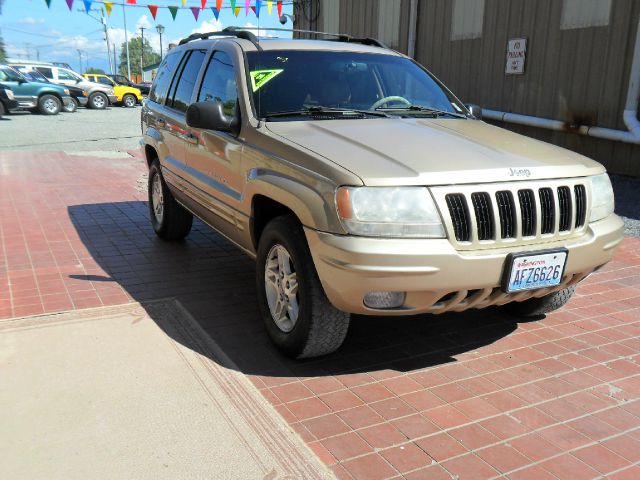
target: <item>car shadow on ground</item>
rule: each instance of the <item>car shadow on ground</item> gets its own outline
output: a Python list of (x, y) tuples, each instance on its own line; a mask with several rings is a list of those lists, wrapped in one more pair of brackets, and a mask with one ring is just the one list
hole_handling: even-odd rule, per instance
[(164, 242), (156, 237), (148, 221), (147, 202), (134, 201), (70, 206), (68, 213), (88, 253), (106, 274), (73, 275), (72, 278), (99, 283), (115, 281), (138, 302), (171, 297), (177, 298), (244, 374), (272, 376), (316, 376), (378, 371), (386, 369), (405, 372), (456, 361), (454, 357), (505, 337), (517, 328), (517, 320), (497, 309), (475, 310), (454, 314), (401, 317), (373, 317), (353, 316), (347, 339), (337, 353), (316, 359), (294, 361), (282, 356), (268, 341), (256, 303), (254, 261), (200, 221), (196, 221), (189, 237), (184, 242)]

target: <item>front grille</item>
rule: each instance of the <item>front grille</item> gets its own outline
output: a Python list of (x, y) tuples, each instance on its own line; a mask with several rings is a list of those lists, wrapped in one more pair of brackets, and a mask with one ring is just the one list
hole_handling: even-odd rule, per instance
[(454, 229), (454, 233), (457, 241), (462, 242), (470, 240), (471, 234), (469, 215), (466, 199), (464, 195), (460, 194), (448, 194), (446, 198), (447, 205), (450, 213)]
[(475, 192), (471, 196), (477, 223), (478, 237), (479, 240), (492, 240), (494, 237), (494, 226), (493, 213), (491, 205), (491, 200), (489, 194), (485, 192)]
[(439, 199), (445, 202), (451, 219), (452, 236), (458, 242), (473, 244), (478, 241), (510, 244), (515, 239), (538, 239), (542, 236), (569, 234), (584, 227), (587, 214), (587, 192), (585, 186), (568, 181), (568, 185), (557, 185), (561, 182), (549, 181), (547, 185), (540, 188), (519, 188), (521, 184), (508, 184), (499, 190), (487, 187), (486, 191), (474, 191), (472, 187), (457, 187), (462, 190), (451, 190), (456, 187), (443, 187)]

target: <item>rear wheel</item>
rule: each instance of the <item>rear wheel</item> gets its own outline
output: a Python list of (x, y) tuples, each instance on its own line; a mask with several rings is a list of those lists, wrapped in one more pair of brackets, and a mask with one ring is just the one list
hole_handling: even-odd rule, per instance
[(68, 113), (73, 113), (77, 111), (78, 105), (79, 105), (77, 99), (73, 99), (63, 107), (64, 111)]
[(149, 171), (148, 186), (148, 198), (150, 219), (155, 232), (160, 238), (167, 240), (182, 240), (188, 235), (192, 227), (193, 216), (176, 201), (171, 193), (162, 176), (157, 159), (152, 165)]
[(329, 301), (322, 287), (309, 251), (302, 227), (292, 216), (282, 216), (271, 221), (266, 227), (260, 238), (258, 248), (256, 278), (257, 284), (258, 302), (268, 334), (273, 343), (286, 354), (295, 358), (308, 358), (328, 354), (336, 350), (342, 345), (349, 327), (350, 315), (335, 308)]
[(56, 115), (60, 112), (61, 108), (61, 102), (58, 98), (53, 95), (46, 94), (41, 96), (38, 100), (38, 109), (41, 114), (46, 115)]
[(125, 94), (123, 98), (123, 105), (126, 107), (130, 108), (135, 107), (137, 101), (135, 96), (131, 94)]
[(0, 118), (7, 113), (4, 105), (1, 101), (0, 104)]
[(520, 302), (510, 302), (503, 307), (512, 314), (522, 316), (536, 316), (543, 315), (558, 309), (565, 305), (570, 299), (575, 291), (576, 286), (574, 285), (539, 298), (533, 298)]
[(95, 109), (104, 109), (109, 105), (109, 101), (106, 95), (99, 92), (95, 92), (89, 97), (88, 104), (89, 107)]

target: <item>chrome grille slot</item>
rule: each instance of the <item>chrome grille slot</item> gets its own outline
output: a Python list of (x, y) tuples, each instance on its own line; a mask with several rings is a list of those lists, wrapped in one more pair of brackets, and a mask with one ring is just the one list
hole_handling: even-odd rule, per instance
[(584, 226), (586, 218), (586, 190), (584, 185), (575, 185), (574, 190), (576, 207), (575, 228), (579, 228)]
[(518, 198), (520, 203), (520, 207), (522, 222), (522, 236), (524, 237), (535, 236), (536, 232), (536, 218), (535, 197), (532, 190), (518, 190)]
[(490, 240), (494, 239), (494, 229), (493, 212), (491, 204), (491, 199), (488, 193), (484, 192), (472, 192), (471, 198), (476, 218), (478, 237), (479, 240)]
[(539, 191), (541, 214), (541, 234), (549, 234), (554, 232), (555, 212), (555, 208), (553, 194), (552, 190), (549, 188), (541, 188)]
[(445, 196), (454, 229), (455, 239), (460, 242), (465, 242), (470, 240), (471, 234), (469, 212), (465, 196), (462, 194), (449, 194)]
[(563, 232), (571, 230), (571, 211), (572, 207), (571, 202), (571, 192), (568, 186), (560, 186), (557, 191), (559, 208), (559, 231)]
[(509, 191), (498, 191), (495, 195), (498, 208), (500, 223), (500, 230), (501, 238), (515, 238), (516, 234), (516, 215), (513, 194)]

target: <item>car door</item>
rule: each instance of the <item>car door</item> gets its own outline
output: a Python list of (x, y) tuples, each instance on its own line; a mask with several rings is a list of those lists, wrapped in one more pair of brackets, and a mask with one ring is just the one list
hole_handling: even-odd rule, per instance
[(20, 102), (35, 102), (37, 98), (34, 86), (28, 82), (17, 72), (13, 69), (7, 66), (0, 66), (0, 83), (10, 88), (13, 92), (17, 101)]
[[(199, 193), (202, 201), (206, 202), (207, 209), (214, 214), (208, 220), (212, 225), (233, 240), (241, 242), (240, 228), (243, 223), (238, 220), (244, 180), (241, 175), (241, 162), (242, 142), (230, 133), (187, 127), (187, 136), (189, 140), (185, 144), (188, 166), (191, 173), (191, 181)], [(238, 95), (235, 65), (231, 56), (223, 51), (218, 50), (213, 52), (208, 62), (194, 101), (201, 102), (222, 102), (224, 114), (232, 117), (238, 114)]]

